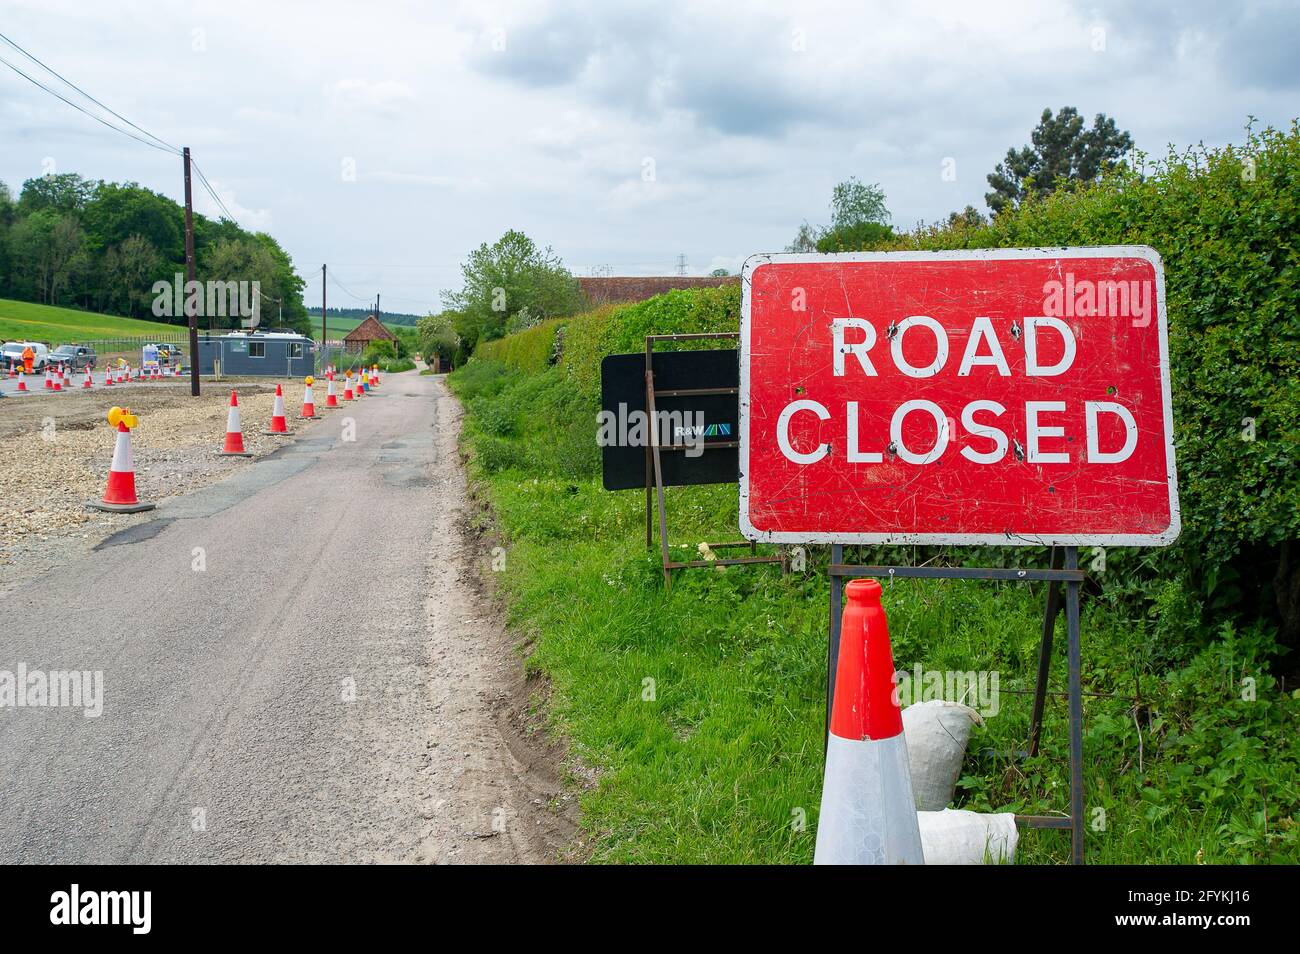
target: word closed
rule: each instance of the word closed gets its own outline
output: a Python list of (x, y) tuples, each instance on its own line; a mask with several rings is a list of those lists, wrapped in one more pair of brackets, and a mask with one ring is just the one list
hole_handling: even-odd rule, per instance
[(760, 255), (748, 259), (743, 278), (740, 421), (740, 514), (747, 538), (776, 542), (1118, 545), (1168, 545), (1179, 533), (1162, 266), (1157, 252), (1144, 246), (951, 252)]

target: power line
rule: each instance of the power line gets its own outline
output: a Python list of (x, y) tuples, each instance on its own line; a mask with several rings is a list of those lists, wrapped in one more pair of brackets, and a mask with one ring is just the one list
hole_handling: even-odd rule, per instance
[(98, 106), (133, 128), (142, 133), (173, 152), (180, 154), (179, 149), (127, 119), (67, 79), (8, 37), (0, 32), (0, 39), (24, 55), (30, 60)]
[(95, 115), (27, 74), (4, 58), (0, 57), (2, 63), (27, 80), (92, 119), (110, 129), (145, 145), (158, 150), (179, 155), (179, 151), (172, 148), (162, 146), (134, 134), (111, 123), (99, 116)]
[(201, 183), (207, 192), (218, 206), (222, 209), (227, 219), (237, 224), (236, 218), (217, 194), (196, 162), (191, 158), (191, 166), (198, 175)]

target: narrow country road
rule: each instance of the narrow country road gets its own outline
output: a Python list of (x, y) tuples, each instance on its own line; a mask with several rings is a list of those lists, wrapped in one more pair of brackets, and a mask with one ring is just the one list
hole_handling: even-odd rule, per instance
[[(440, 379), (408, 373), (385, 378), (380, 392), (305, 426), (286, 448), (197, 493), (163, 502), (154, 519), (122, 531), (88, 557), (45, 574), (9, 593), (0, 644), (0, 669), (103, 671), (103, 712), (96, 719), (75, 708), (0, 708), (0, 862), (502, 862), (551, 860), (540, 793), (498, 727), (501, 698), (517, 664), (474, 581), (475, 546), (460, 536), (466, 488), (455, 450), (461, 412)], [(346, 440), (348, 419), (355, 423), (355, 440)]]

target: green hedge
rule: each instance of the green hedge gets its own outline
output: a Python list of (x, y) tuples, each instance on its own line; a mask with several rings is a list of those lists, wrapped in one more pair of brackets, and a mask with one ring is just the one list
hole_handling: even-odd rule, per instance
[[(563, 365), (569, 377), (594, 404), (599, 398), (600, 363), (607, 354), (644, 352), (646, 335), (687, 333), (732, 332), (738, 331), (741, 293), (739, 284), (713, 288), (672, 291), (635, 304), (606, 307), (571, 318), (565, 331)], [(683, 348), (736, 347), (735, 342), (696, 342), (681, 343)], [(659, 350), (668, 350), (670, 346), (661, 344)]]
[(892, 248), (938, 249), (1146, 243), (1159, 251), (1165, 266), (1171, 371), (1183, 533), (1167, 567), (1185, 574), (1187, 598), (1210, 607), (1269, 602), (1280, 609), (1284, 641), (1294, 646), (1300, 634), (1300, 542), (1300, 468), (1296, 461), (1300, 430), (1300, 157), (1300, 127), (1249, 133), (1244, 146), (1173, 154), (1150, 167), (1123, 170), (1097, 184), (1056, 192), (980, 227), (957, 226), (921, 230), (901, 238)]
[(500, 362), (510, 368), (530, 373), (541, 371), (554, 361), (556, 334), (569, 319), (556, 318), (543, 321), (523, 331), (498, 339), (481, 343), (474, 352), (476, 356)]

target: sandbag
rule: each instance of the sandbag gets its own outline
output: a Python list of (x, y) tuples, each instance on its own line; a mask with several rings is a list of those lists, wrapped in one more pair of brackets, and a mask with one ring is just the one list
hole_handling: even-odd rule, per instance
[(987, 814), (955, 809), (945, 809), (941, 811), (922, 811), (917, 813), (924, 858), (927, 865), (995, 864), (1013, 863), (1018, 842), (1018, 832), (1013, 813)]
[(918, 811), (939, 811), (945, 809), (953, 799), (956, 782), (960, 775), (972, 724), (982, 724), (982, 719), (974, 709), (959, 703), (942, 700), (931, 700), (910, 705), (901, 711), (914, 796)]

